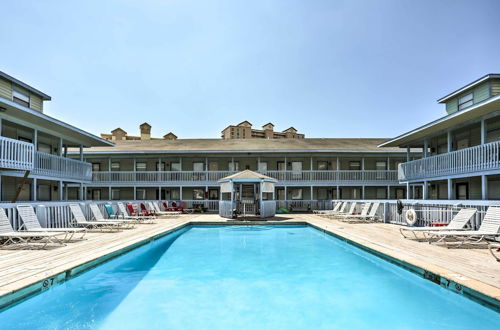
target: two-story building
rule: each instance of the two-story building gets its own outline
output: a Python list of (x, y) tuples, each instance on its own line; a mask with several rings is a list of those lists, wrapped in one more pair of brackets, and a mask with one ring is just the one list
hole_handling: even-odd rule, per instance
[[(90, 164), (83, 161), (83, 148), (95, 146), (112, 146), (112, 143), (47, 115), (43, 112), (44, 102), (52, 100), (50, 96), (5, 73), (0, 71), (0, 197), (2, 201), (27, 200), (60, 200), (67, 197), (68, 187), (75, 186), (79, 196), (83, 197), (83, 188), (85, 184), (90, 182), (92, 178), (92, 169)], [(78, 148), (79, 152), (77, 159), (71, 159), (67, 157), (67, 148)]]
[(400, 165), (399, 174), (400, 183), (406, 183), (411, 196), (411, 186), (423, 187), (423, 198), (428, 199), (484, 199), (500, 199), (500, 74), (489, 74), (441, 98), (437, 101), (445, 105), (447, 115), (383, 143), (379, 147), (421, 148), (421, 159), (408, 161)]
[[(87, 199), (156, 199), (198, 201), (219, 199), (219, 179), (247, 168), (262, 173), (278, 180), (275, 194), (278, 200), (287, 201), (296, 205), (309, 205), (313, 207), (316, 202), (339, 198), (352, 199), (368, 198), (373, 199), (404, 198), (406, 193), (405, 186), (397, 181), (397, 166), (406, 159), (406, 152), (398, 148), (380, 148), (376, 146), (386, 139), (351, 138), (257, 139), (153, 139), (149, 138), (142, 140), (115, 140), (115, 147), (94, 147), (85, 151), (84, 160), (92, 164), (93, 175), (92, 182), (87, 185)], [(76, 191), (70, 194), (70, 199), (76, 197)]]

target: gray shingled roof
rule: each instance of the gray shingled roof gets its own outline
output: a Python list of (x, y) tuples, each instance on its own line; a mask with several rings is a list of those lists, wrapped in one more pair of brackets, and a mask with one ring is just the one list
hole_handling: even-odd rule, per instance
[(376, 146), (388, 140), (387, 138), (306, 138), (304, 139), (188, 139), (166, 140), (137, 140), (115, 141), (116, 146), (112, 147), (95, 147), (84, 150), (86, 154), (93, 153), (131, 153), (135, 152), (139, 153), (152, 152), (192, 152), (196, 151), (203, 152), (226, 152), (291, 151), (318, 151), (322, 152), (327, 151), (369, 151), (388, 152), (395, 151), (404, 152), (404, 150), (397, 148), (379, 148)]

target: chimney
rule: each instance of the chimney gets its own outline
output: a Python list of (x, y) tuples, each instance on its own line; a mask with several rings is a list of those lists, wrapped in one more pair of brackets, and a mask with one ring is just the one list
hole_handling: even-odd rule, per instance
[(150, 140), (151, 138), (151, 125), (145, 122), (146, 123), (144, 123), (140, 125), (140, 134), (141, 140)]
[(267, 139), (273, 139), (274, 137), (273, 130), (274, 132), (274, 124), (270, 123), (268, 123), (264, 125), (263, 124), (262, 128), (264, 131), (266, 140)]
[(174, 134), (171, 132), (167, 133), (167, 134), (163, 136), (163, 139), (168, 140), (176, 140), (178, 137)]
[(120, 128), (117, 128), (111, 131), (111, 140), (126, 140), (127, 132)]

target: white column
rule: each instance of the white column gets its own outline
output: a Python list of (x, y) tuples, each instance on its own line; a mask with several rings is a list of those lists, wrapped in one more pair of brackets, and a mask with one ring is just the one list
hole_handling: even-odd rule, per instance
[(487, 177), (486, 175), (482, 175), (481, 178), (482, 195), (482, 199), (485, 200), (489, 199), (488, 198), (488, 184)]
[(112, 200), (112, 188), (110, 185), (108, 188), (108, 200)]
[(310, 200), (314, 200), (313, 195), (313, 186), (310, 186)]
[(260, 168), (261, 158), (262, 157), (258, 156), (257, 163), (257, 170), (258, 172)]
[(390, 186), (387, 186), (387, 199), (390, 199)]
[(0, 137), (2, 134), (2, 118), (0, 118)]
[(63, 142), (62, 138), (59, 138), (59, 143), (58, 147), (59, 151), (58, 149), (59, 156), (62, 156), (63, 154), (62, 147), (63, 149)]
[(360, 199), (365, 199), (365, 186), (363, 185), (361, 190), (361, 194)]
[(454, 199), (453, 197), (452, 180), (453, 179), (448, 178), (447, 181), (447, 188), (448, 200), (450, 200)]
[(285, 199), (286, 201), (288, 199), (287, 188), (286, 184), (284, 187), (284, 191)]
[(32, 181), (32, 195), (33, 201), (37, 201), (37, 178), (33, 178)]
[[(133, 199), (136, 200), (137, 200), (137, 196), (136, 187), (135, 185), (133, 188)], [(134, 162), (135, 164), (135, 161)], [(134, 166), (135, 168), (135, 165)]]
[(452, 133), (453, 132), (449, 131), (447, 133), (447, 151), (448, 153), (452, 151)]
[(340, 169), (340, 161), (338, 156), (336, 159), (336, 170), (339, 171)]
[(407, 154), (406, 152), (407, 157), (407, 161), (408, 163), (411, 159), (410, 148), (411, 147), (407, 146)]
[(180, 189), (180, 193), (179, 194), (180, 200), (183, 200), (183, 187), (181, 186), (178, 188)]
[(481, 144), (485, 144), (487, 140), (487, 125), (485, 119), (482, 119), (481, 122)]
[(80, 145), (79, 150), (79, 157), (80, 161), (83, 161), (83, 147), (84, 146)]
[(62, 181), (58, 181), (58, 199), (59, 201), (63, 200), (63, 183)]
[(409, 200), (410, 198), (410, 185), (408, 181), (406, 184), (406, 199)]
[(84, 194), (83, 183), (80, 183), (79, 192), (79, 194), (78, 199), (80, 200), (84, 200)]
[(422, 199), (426, 200), (427, 198), (428, 200), (428, 181), (424, 181), (423, 190), (423, 194)]
[(426, 138), (424, 141), (424, 145), (422, 153), (422, 158), (426, 158), (428, 155), (428, 141)]
[(337, 185), (336, 188), (336, 199), (339, 200), (340, 200), (341, 195), (340, 192), (340, 186)]
[(310, 162), (310, 171), (314, 170), (313, 169), (313, 158), (311, 155)]
[(38, 151), (38, 130), (36, 129), (34, 129), (33, 139), (34, 149), (36, 151)]

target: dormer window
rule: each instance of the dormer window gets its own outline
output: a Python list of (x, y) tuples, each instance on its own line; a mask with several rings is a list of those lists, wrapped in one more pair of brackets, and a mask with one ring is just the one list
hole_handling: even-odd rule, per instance
[(15, 89), (13, 89), (13, 100), (14, 102), (23, 106), (28, 107), (30, 106), (30, 95), (19, 90)]
[(470, 93), (466, 95), (459, 98), (458, 101), (458, 110), (461, 110), (473, 105), (473, 93)]

